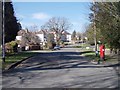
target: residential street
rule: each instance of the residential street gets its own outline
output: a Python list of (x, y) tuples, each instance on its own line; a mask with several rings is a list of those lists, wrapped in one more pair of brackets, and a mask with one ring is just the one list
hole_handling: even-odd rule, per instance
[(17, 88), (55, 88), (53, 87), (62, 88), (117, 88), (118, 86), (118, 77), (116, 71), (111, 67), (103, 67), (103, 65), (102, 64), (98, 65), (93, 63), (91, 63), (89, 59), (81, 55), (81, 49), (77, 48), (62, 48), (61, 50), (51, 51), (42, 51), (37, 55), (25, 61), (18, 66), (13, 70), (9, 72), (3, 73), (3, 84), (2, 82), (3, 88), (10, 88), (14, 87)]
[(80, 0), (76, 1), (68, 0), (59, 1), (35, 0), (1, 0), (0, 3), (1, 7), (0, 9), (1, 13), (0, 17), (1, 23), (1, 36), (0, 53), (1, 51), (0, 62), (1, 74), (0, 78), (1, 78), (0, 89), (4, 90), (15, 89), (13, 90), (30, 89), (52, 89), (72, 90), (70, 89), (77, 90), (92, 90), (96, 89), (105, 90), (120, 90), (120, 28), (120, 4), (119, 0), (111, 1), (113, 0)]

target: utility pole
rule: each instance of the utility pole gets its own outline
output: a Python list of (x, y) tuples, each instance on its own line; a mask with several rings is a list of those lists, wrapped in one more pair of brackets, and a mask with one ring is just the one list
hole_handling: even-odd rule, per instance
[(4, 64), (5, 60), (5, 34), (4, 36), (5, 32), (5, 18), (4, 14), (5, 8), (5, 2), (6, 1), (2, 0), (2, 61)]
[[(97, 41), (96, 32), (96, 28), (95, 17), (96, 19), (95, 11), (95, 7), (93, 7), (94, 11), (93, 15), (94, 17), (93, 27), (94, 31), (94, 37), (95, 49), (95, 54), (97, 57), (98, 52), (97, 49)], [(93, 0), (93, 4), (95, 4), (95, 0)]]

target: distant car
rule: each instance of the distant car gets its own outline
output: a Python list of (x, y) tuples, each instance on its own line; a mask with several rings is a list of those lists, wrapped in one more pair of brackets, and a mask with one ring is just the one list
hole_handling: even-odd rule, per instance
[(59, 47), (58, 45), (54, 47), (54, 50), (60, 50), (60, 45)]

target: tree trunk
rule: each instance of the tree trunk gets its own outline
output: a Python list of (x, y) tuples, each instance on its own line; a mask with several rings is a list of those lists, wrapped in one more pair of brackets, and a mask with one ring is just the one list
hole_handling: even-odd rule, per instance
[(112, 54), (113, 50), (113, 48), (110, 48), (110, 54)]
[(117, 54), (117, 49), (114, 49), (114, 54)]
[(120, 65), (120, 48), (118, 51), (118, 62)]

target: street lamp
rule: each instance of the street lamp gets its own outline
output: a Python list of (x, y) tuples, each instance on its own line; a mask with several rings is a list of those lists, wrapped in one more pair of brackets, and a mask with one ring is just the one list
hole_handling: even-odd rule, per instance
[(4, 13), (5, 9), (5, 5), (4, 0), (2, 0), (2, 61), (5, 62), (5, 34), (4, 36), (5, 30), (5, 20), (4, 22), (5, 18)]

